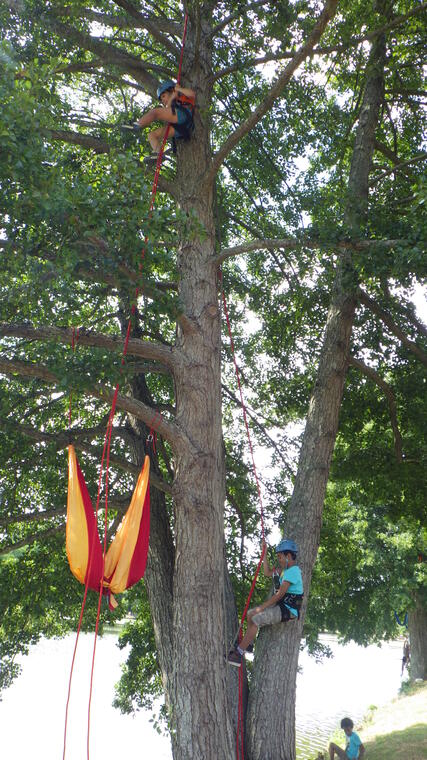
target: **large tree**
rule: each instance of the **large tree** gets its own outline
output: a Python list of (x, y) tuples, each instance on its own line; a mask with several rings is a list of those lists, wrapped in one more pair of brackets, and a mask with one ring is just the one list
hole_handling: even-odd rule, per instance
[[(112, 508), (118, 512), (144, 453), (146, 433), (154, 420), (159, 436), (158, 457), (154, 460), (152, 522), (146, 585), (175, 758), (233, 758), (237, 683), (224, 664), (224, 650), (236, 626), (236, 606), (226, 566), (224, 516), (226, 485), (221, 400), (221, 352), (218, 266), (228, 261), (227, 287), (236, 291), (231, 317), (237, 322), (240, 296), (262, 316), (267, 340), (274, 340), (275, 315), (268, 295), (284, 285), (295, 316), (280, 324), (294, 333), (293, 357), (303, 338), (314, 386), (301, 378), (302, 395), (311, 397), (296, 479), (284, 526), (299, 541), (307, 599), (319, 542), (323, 502), (336, 434), (361, 280), (375, 290), (377, 252), (393, 258), (383, 278), (396, 278), (400, 251), (416, 258), (416, 237), (404, 222), (394, 238), (377, 209), (391, 197), (404, 203), (405, 182), (387, 183), (410, 167), (415, 204), (420, 163), (419, 80), (412, 70), (420, 52), (419, 8), (404, 3), (342, 3), (335, 19), (338, 2), (254, 3), (134, 3), (120, 0), (92, 3), (9, 2), (3, 12), (1, 178), (4, 235), (2, 281), (3, 391), (2, 554), (1, 572), (24, 581), (1, 605), (16, 614), (2, 634), (8, 655), (34, 567), (46, 570), (23, 642), (31, 642), (38, 632), (53, 633), (50, 606), (67, 581), (62, 542), (65, 465), (59, 453), (71, 438), (63, 430), (70, 391), (75, 407), (71, 439), (85, 455), (85, 473), (96, 482), (96, 457), (115, 380), (121, 381), (113, 444)], [(246, 724), (248, 753), (251, 760), (294, 758), (295, 677), (304, 616), (299, 623), (261, 636), (251, 682)], [(177, 158), (162, 173), (155, 214), (148, 215), (150, 173), (143, 172), (140, 143), (118, 128), (139, 115), (144, 93), (154, 96), (158, 79), (176, 75), (185, 9), (188, 25), (181, 82), (197, 91), (196, 130), (191, 142), (178, 146)], [(254, 531), (254, 518), (244, 500), (238, 447), (226, 436), (228, 480), (227, 499), (247, 530)], [(259, 403), (282, 428), (289, 419), (279, 405), (287, 348), (280, 354), (274, 347), (271, 358), (276, 387), (268, 400), (268, 381), (260, 386)], [(401, 111), (406, 140), (401, 145), (385, 93), (401, 89), (410, 102)], [(136, 285), (140, 289), (126, 368), (120, 373), (120, 353)], [(294, 183), (295, 159), (303, 155), (311, 164), (305, 188)], [(65, 621), (79, 594), (74, 586), (63, 604)], [(245, 350), (252, 378), (259, 339)], [(80, 327), (77, 352), (67, 351), (75, 324)], [(374, 154), (385, 162), (371, 188)], [(308, 210), (314, 224), (305, 232), (300, 223)], [(274, 62), (274, 71), (261, 72), (260, 65)], [(236, 535), (235, 524), (227, 534), (231, 545)], [(313, 320), (308, 338), (301, 327)], [(234, 262), (246, 255), (246, 264), (240, 269)], [(141, 264), (144, 237), (150, 240)], [(309, 315), (314, 302), (319, 314)]]

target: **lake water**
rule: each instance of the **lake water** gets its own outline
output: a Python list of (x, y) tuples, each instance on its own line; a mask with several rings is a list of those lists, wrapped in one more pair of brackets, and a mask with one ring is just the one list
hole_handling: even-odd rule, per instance
[[(379, 706), (396, 696), (400, 685), (401, 641), (364, 648), (351, 644), (344, 646), (338, 645), (334, 637), (323, 636), (322, 641), (329, 644), (335, 656), (319, 664), (303, 652), (300, 657), (301, 672), (298, 676), (296, 716), (298, 759), (302, 760), (313, 755), (317, 749), (323, 748), (329, 736), (344, 715), (350, 715), (356, 723), (372, 704)], [(0, 746), (2, 760), (60, 760), (62, 754), (65, 704), (74, 636), (60, 640), (42, 640), (23, 661), (23, 674), (5, 694), (0, 706)], [(135, 717), (122, 715), (112, 707), (113, 688), (120, 676), (120, 666), (127, 655), (116, 647), (116, 635), (106, 635), (98, 640), (91, 717), (91, 760), (115, 760), (119, 757), (128, 760), (172, 760), (168, 739), (155, 733), (148, 712), (138, 713)], [(70, 707), (66, 760), (86, 760), (87, 701), (93, 636), (81, 634), (79, 642)]]

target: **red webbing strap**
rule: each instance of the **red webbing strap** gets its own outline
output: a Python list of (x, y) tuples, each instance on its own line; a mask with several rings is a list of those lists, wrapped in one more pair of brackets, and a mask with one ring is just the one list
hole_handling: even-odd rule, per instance
[[(105, 509), (104, 530), (103, 563), (102, 578), (104, 574), (107, 535), (109, 471), (110, 455), (110, 448), (114, 417), (119, 389), (119, 383), (116, 384), (105, 436), (104, 444), (99, 473), (97, 498), (95, 512), (95, 518), (97, 522), (101, 490), (103, 469), (105, 459)], [(64, 734), (63, 760), (65, 760), (68, 715), (72, 678), (78, 641), (87, 595), (90, 570), (93, 553), (93, 544), (91, 547), (89, 565), (79, 620), (71, 667), (66, 708)], [(87, 760), (90, 758), (90, 719), (96, 647), (103, 590), (103, 584), (101, 580), (99, 594), (92, 659), (88, 708), (87, 741)], [(150, 217), (154, 208), (165, 145), (170, 131), (170, 124), (166, 129), (156, 165), (151, 194), (151, 200), (149, 210)], [(136, 308), (136, 303), (139, 293), (138, 286), (135, 293), (135, 301), (132, 305), (125, 338), (121, 362), (123, 367), (128, 350), (132, 321)], [(187, 31), (188, 14), (185, 14), (184, 27), (178, 73), (177, 84), (180, 82), (184, 49)], [(150, 436), (155, 436), (157, 417), (161, 419), (160, 413), (156, 410), (150, 425)], [(139, 269), (141, 270), (146, 251), (148, 236), (146, 236), (141, 254)], [(69, 419), (71, 424), (71, 397), (70, 399)], [(74, 349), (74, 337), (75, 333), (73, 329), (72, 345)]]
[[(242, 638), (242, 627), (248, 611), (251, 600), (264, 557), (265, 553), (265, 529), (264, 510), (260, 484), (257, 472), (254, 455), (247, 414), (247, 410), (244, 400), (239, 370), (236, 358), (234, 341), (232, 334), (231, 325), (227, 303), (222, 283), (222, 273), (219, 269), (219, 278), (221, 285), (221, 293), (225, 316), (229, 335), (231, 351), (235, 370), (240, 397), (241, 405), (252, 462), (252, 466), (257, 488), (260, 508), (261, 531), (263, 543), (263, 548), (246, 602), (240, 622), (238, 637), (239, 644)], [(237, 760), (241, 758), (244, 760), (244, 726), (243, 703), (243, 670), (242, 665), (239, 669), (239, 684), (238, 717), (236, 737), (236, 754)]]

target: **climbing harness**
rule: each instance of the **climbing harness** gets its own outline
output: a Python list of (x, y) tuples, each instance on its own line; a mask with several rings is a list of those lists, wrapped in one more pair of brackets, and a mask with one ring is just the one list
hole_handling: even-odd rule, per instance
[(279, 600), (278, 605), (281, 611), (282, 618), (282, 622), (288, 621), (292, 616), (291, 610), (288, 608), (296, 609), (298, 620), (300, 617), (300, 611), (302, 606), (303, 598), (304, 594), (298, 594), (286, 593), (283, 598)]
[[(112, 604), (111, 592), (122, 590), (132, 584), (140, 571), (144, 572), (148, 542), (148, 530), (149, 510), (147, 506), (149, 466), (146, 460), (127, 514), (108, 552), (106, 548), (107, 534), (109, 471), (112, 430), (120, 386), (118, 381), (115, 388), (108, 420), (100, 466), (95, 512), (92, 508), (73, 447), (69, 448), (69, 476), (71, 472), (71, 492), (69, 489), (69, 502), (72, 514), (70, 528), (67, 524), (67, 550), (72, 571), (85, 585), (71, 665), (65, 714), (63, 756), (65, 760), (68, 716), (72, 680), (78, 641), (89, 587), (98, 589), (98, 602), (92, 659), (88, 705), (87, 738), (87, 760), (90, 758), (90, 719), (95, 657), (102, 597), (106, 591)], [(149, 216), (153, 213), (165, 146), (170, 129), (168, 124), (159, 153), (152, 186)], [(104, 541), (101, 549), (97, 527), (97, 522), (105, 461), (105, 500)], [(125, 363), (129, 344), (131, 328), (139, 292), (137, 287), (128, 322), (121, 359), (122, 369)], [(149, 442), (155, 446), (156, 430), (162, 418), (157, 409), (150, 424)], [(188, 18), (185, 14), (177, 81), (180, 82), (184, 49), (187, 31)], [(147, 235), (144, 240), (139, 268), (141, 272), (148, 241)], [(76, 552), (76, 546), (81, 547), (81, 537), (84, 545), (83, 556), (78, 556), (80, 549)], [(76, 330), (72, 331), (72, 349), (76, 344)], [(71, 424), (71, 399), (70, 395), (69, 424)], [(129, 533), (134, 537), (129, 543)]]
[(171, 105), (172, 112), (177, 114), (178, 122), (170, 125), (174, 128), (175, 133), (173, 139), (174, 140), (183, 140), (188, 141), (191, 137), (194, 130), (193, 112), (189, 105), (180, 104), (183, 102), (181, 101), (177, 101)]

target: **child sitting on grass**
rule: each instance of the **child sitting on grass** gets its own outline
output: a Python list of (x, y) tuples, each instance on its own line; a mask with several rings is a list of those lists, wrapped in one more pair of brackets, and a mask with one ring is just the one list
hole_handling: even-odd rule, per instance
[(346, 717), (341, 720), (341, 728), (343, 729), (346, 736), (346, 749), (344, 750), (334, 743), (330, 743), (329, 748), (329, 756), (330, 760), (334, 760), (336, 754), (341, 760), (360, 760), (364, 756), (365, 750), (360, 738), (357, 733), (353, 731), (353, 722), (350, 718)]

